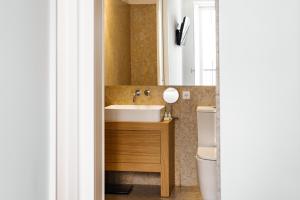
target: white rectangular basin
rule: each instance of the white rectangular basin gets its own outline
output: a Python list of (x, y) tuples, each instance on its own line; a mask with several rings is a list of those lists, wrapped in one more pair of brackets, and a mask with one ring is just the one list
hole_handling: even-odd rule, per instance
[(165, 109), (165, 106), (159, 105), (113, 105), (105, 107), (105, 121), (110, 122), (160, 122), (162, 121)]

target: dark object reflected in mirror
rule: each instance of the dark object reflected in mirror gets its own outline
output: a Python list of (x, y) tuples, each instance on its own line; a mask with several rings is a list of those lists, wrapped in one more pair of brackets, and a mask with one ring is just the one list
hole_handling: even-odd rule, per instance
[(189, 18), (185, 16), (183, 19), (183, 21), (180, 26), (179, 25), (176, 31), (176, 44), (180, 46), (183, 45), (184, 45), (184, 43), (186, 39), (190, 24), (190, 20)]

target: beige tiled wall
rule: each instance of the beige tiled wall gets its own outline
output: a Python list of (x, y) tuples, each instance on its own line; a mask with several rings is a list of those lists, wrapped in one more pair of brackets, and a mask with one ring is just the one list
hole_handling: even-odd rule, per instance
[[(180, 119), (176, 121), (175, 128), (175, 141), (176, 177), (176, 185), (187, 186), (193, 186), (197, 185), (197, 172), (195, 156), (197, 149), (197, 130), (196, 107), (199, 106), (215, 106), (216, 104), (215, 87), (205, 87), (201, 86), (197, 87), (176, 87), (182, 95), (182, 91), (187, 90), (191, 92), (191, 100), (185, 100), (181, 99), (173, 105), (173, 115)], [(106, 105), (117, 104), (133, 104), (132, 99), (133, 94), (136, 89), (142, 89), (142, 94), (145, 89), (151, 89), (151, 96), (147, 97), (143, 95), (137, 98), (136, 104), (165, 104), (162, 98), (162, 94), (166, 87), (160, 86), (107, 86), (106, 88), (105, 97)], [(159, 174), (135, 173), (115, 173), (107, 175), (107, 181), (120, 183), (139, 184), (143, 184), (160, 185)]]
[(105, 0), (105, 31), (104, 35), (105, 39), (105, 85), (135, 85), (139, 84), (146, 85), (153, 85), (157, 84), (157, 46), (156, 5), (130, 5), (120, 0)]
[(157, 43), (156, 4), (150, 4), (148, 5), (130, 5), (131, 12), (130, 10), (131, 38), (131, 85), (157, 85)]
[(105, 0), (105, 31), (104, 35), (105, 41), (105, 54), (104, 52), (105, 60), (105, 85), (123, 85), (130, 84), (131, 80), (131, 65), (130, 42), (130, 6), (126, 3), (120, 0)]

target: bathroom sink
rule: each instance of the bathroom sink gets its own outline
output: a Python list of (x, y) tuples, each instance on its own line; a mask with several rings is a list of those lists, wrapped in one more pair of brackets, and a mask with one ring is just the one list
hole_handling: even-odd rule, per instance
[(162, 121), (165, 109), (165, 106), (159, 105), (113, 105), (105, 107), (105, 121), (112, 122), (158, 122)]

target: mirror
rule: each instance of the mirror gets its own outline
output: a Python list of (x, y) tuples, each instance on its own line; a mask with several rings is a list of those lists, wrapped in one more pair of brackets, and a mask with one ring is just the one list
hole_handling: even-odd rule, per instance
[(173, 88), (167, 88), (164, 92), (163, 94), (163, 98), (166, 103), (172, 104), (177, 102), (179, 98), (179, 93), (177, 89)]
[(215, 2), (211, 0), (170, 0), (166, 1), (160, 0), (105, 0), (105, 14), (104, 21), (105, 25), (104, 30), (105, 44), (104, 48), (105, 80), (105, 85), (166, 85), (183, 86), (206, 85), (216, 85), (216, 58), (217, 54), (216, 37), (216, 13)]

